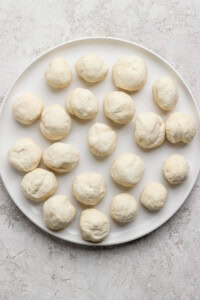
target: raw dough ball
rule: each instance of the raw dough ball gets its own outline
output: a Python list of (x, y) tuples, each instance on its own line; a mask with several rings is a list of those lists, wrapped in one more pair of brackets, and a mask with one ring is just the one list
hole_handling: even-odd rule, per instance
[(47, 67), (45, 74), (48, 84), (54, 88), (63, 88), (68, 86), (72, 79), (72, 72), (70, 67), (65, 59), (61, 57), (56, 57), (50, 61)]
[(144, 163), (142, 159), (136, 155), (132, 153), (125, 153), (120, 155), (116, 158), (112, 164), (111, 169), (111, 176), (114, 181), (123, 186), (128, 187), (132, 187), (138, 183), (142, 177), (145, 169), (145, 167)]
[(23, 178), (21, 184), (21, 186), (25, 196), (29, 199), (35, 202), (40, 202), (48, 198), (49, 197), (56, 191), (58, 184), (57, 180), (53, 172), (51, 172), (44, 169), (38, 168), (26, 174)]
[(168, 118), (166, 122), (166, 136), (168, 140), (172, 143), (184, 142), (185, 144), (190, 143), (195, 135), (196, 131), (195, 124), (194, 120), (188, 115), (184, 113), (180, 112), (176, 112), (171, 114)]
[(88, 142), (90, 150), (94, 155), (103, 157), (106, 156), (110, 155), (115, 150), (117, 143), (117, 135), (115, 131), (109, 126), (105, 124), (101, 123), (96, 123), (89, 129), (88, 136)]
[(75, 177), (72, 188), (73, 196), (80, 202), (87, 205), (95, 205), (104, 198), (106, 191), (106, 183), (104, 178), (102, 174), (91, 172), (89, 173), (82, 173)]
[(152, 211), (156, 211), (161, 209), (164, 206), (167, 199), (167, 189), (162, 184), (157, 182), (154, 182), (147, 185), (146, 185), (141, 194), (141, 203), (148, 209)]
[(102, 58), (98, 56), (93, 54), (88, 54), (90, 55), (81, 56), (83, 57), (79, 58), (75, 65), (76, 70), (79, 76), (85, 80), (86, 81), (92, 83), (94, 83), (102, 81), (106, 76), (108, 72), (108, 67), (105, 63)]
[(47, 200), (44, 204), (43, 207), (43, 215), (44, 221), (47, 227), (52, 230), (59, 230), (64, 228), (74, 219), (76, 212), (76, 210), (69, 200), (65, 195), (55, 195)]
[(34, 121), (40, 117), (43, 107), (43, 103), (42, 99), (38, 96), (30, 92), (26, 92), (15, 101), (13, 105), (13, 114), (15, 119), (19, 122), (26, 125), (32, 124)]
[(80, 156), (79, 151), (74, 146), (70, 144), (60, 143), (59, 142), (53, 144), (44, 151), (43, 156), (43, 160), (45, 165), (51, 169), (57, 172), (61, 173), (65, 173), (70, 171), (77, 166), (78, 162), (79, 162)]
[(98, 210), (94, 208), (90, 208), (83, 211), (81, 215), (80, 221), (80, 225), (81, 235), (83, 239), (88, 241), (95, 242), (99, 242), (105, 239), (105, 237), (109, 234), (110, 228), (110, 224), (108, 219), (103, 213)]
[(123, 193), (115, 196), (112, 200), (110, 206), (110, 213), (113, 219), (121, 223), (125, 223), (130, 222), (134, 219), (137, 214), (138, 210), (138, 205), (134, 197), (127, 193)]
[(128, 124), (132, 119), (135, 113), (135, 105), (133, 99), (127, 94), (123, 92), (115, 91), (106, 95), (104, 99), (103, 109), (106, 116), (107, 117), (113, 121), (120, 124)]
[(34, 170), (39, 164), (41, 159), (42, 153), (42, 152), (39, 147), (32, 139), (28, 138), (24, 138), (17, 140), (17, 141), (12, 147), (9, 151), (8, 156), (9, 162), (11, 166), (18, 170), (25, 172), (28, 172)]
[(189, 174), (189, 165), (187, 161), (183, 156), (178, 154), (173, 154), (175, 155), (172, 155), (163, 162), (163, 172), (164, 176), (169, 183), (172, 184), (172, 185), (181, 183), (187, 179)]
[(153, 148), (157, 147), (163, 143), (165, 139), (165, 125), (161, 117), (155, 113), (151, 112), (145, 112), (138, 115), (135, 122), (135, 140), (138, 145), (144, 148), (152, 149)]
[(79, 88), (72, 90), (67, 99), (66, 104), (67, 109), (69, 113), (81, 119), (91, 119), (95, 118), (98, 113), (99, 110), (98, 101), (96, 97), (92, 92), (87, 89)]
[(162, 109), (166, 111), (172, 110), (175, 106), (178, 100), (178, 90), (176, 85), (174, 81), (169, 77), (162, 77), (154, 83), (152, 87), (152, 92), (155, 103)]
[(144, 85), (146, 81), (147, 77), (147, 67), (143, 59), (140, 57), (133, 55), (129, 55), (131, 56), (126, 56), (119, 58), (113, 66), (112, 74), (114, 83), (116, 87), (126, 90), (131, 91), (136, 91), (141, 89)]
[(66, 136), (68, 136), (67, 135), (71, 129), (71, 119), (70, 117), (66, 112), (65, 110), (61, 105), (55, 104), (46, 108), (43, 112), (41, 118), (40, 129), (42, 133), (47, 139), (52, 140), (60, 140)]

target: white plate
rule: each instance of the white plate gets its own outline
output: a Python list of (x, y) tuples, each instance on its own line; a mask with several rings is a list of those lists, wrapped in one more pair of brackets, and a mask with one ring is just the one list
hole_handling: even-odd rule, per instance
[[(82, 171), (96, 171), (101, 173), (105, 176), (107, 183), (107, 195), (96, 207), (109, 216), (109, 204), (113, 196), (126, 190), (112, 182), (109, 173), (111, 163), (118, 154), (125, 152), (134, 152), (145, 160), (146, 170), (141, 182), (128, 192), (134, 195), (139, 203), (139, 196), (143, 187), (151, 181), (161, 181), (168, 189), (169, 193), (166, 205), (160, 212), (150, 213), (139, 204), (139, 214), (133, 222), (124, 226), (118, 225), (109, 217), (111, 224), (111, 231), (109, 235), (100, 245), (111, 245), (123, 243), (143, 236), (159, 227), (177, 211), (187, 198), (196, 180), (199, 170), (199, 151), (200, 147), (199, 130), (199, 119), (197, 107), (187, 85), (181, 77), (167, 62), (151, 51), (133, 43), (117, 39), (105, 38), (88, 38), (79, 40), (68, 42), (49, 51), (32, 63), (17, 79), (9, 91), (3, 103), (0, 120), (1, 136), (0, 159), (0, 172), (8, 193), (19, 208), (32, 222), (47, 232), (59, 238), (79, 244), (94, 244), (83, 241), (80, 236), (79, 227), (79, 218), (82, 208), (72, 196), (71, 188), (74, 177)], [(30, 90), (42, 97), (46, 106), (54, 103), (58, 103), (64, 106), (67, 94), (75, 87), (88, 87), (96, 94), (99, 100), (101, 110), (96, 119), (88, 122), (73, 121), (72, 130), (68, 137), (62, 141), (74, 144), (81, 152), (80, 164), (70, 174), (58, 176), (59, 184), (57, 194), (62, 193), (69, 196), (77, 208), (77, 214), (75, 219), (69, 227), (62, 231), (53, 233), (44, 226), (42, 215), (42, 204), (33, 204), (23, 196), (20, 187), (20, 183), (23, 175), (11, 168), (8, 163), (7, 154), (10, 147), (17, 139), (28, 136), (34, 139), (44, 150), (50, 143), (40, 134), (39, 121), (30, 126), (23, 126), (14, 120), (12, 114), (12, 105), (14, 100), (25, 91)], [(151, 91), (152, 85), (156, 79), (163, 75), (170, 75), (177, 81), (179, 92), (179, 101), (174, 111), (182, 111), (191, 114), (197, 123), (197, 134), (190, 145), (172, 145), (165, 141), (162, 146), (150, 151), (144, 151), (135, 144), (133, 134), (133, 121), (127, 126), (116, 129), (118, 136), (118, 144), (114, 153), (106, 159), (97, 160), (90, 152), (87, 143), (87, 133), (91, 125), (98, 121), (112, 125), (104, 116), (102, 112), (102, 104), (104, 95), (109, 92), (115, 90), (111, 76), (112, 65), (120, 56), (135, 54), (144, 58), (147, 64), (149, 73), (147, 82), (142, 90), (132, 95), (136, 104), (136, 114), (146, 111), (154, 111), (166, 119), (169, 113), (162, 113), (153, 102)], [(74, 69), (74, 64), (80, 56), (89, 53), (95, 53), (101, 56), (110, 66), (107, 78), (102, 82), (97, 84), (87, 84), (78, 78)], [(73, 80), (69, 87), (58, 91), (51, 88), (45, 83), (44, 72), (49, 60), (56, 56), (62, 56), (66, 58), (73, 70)], [(163, 177), (161, 169), (163, 160), (173, 153), (179, 153), (185, 156), (189, 162), (191, 170), (189, 179), (184, 184), (173, 187), (169, 186)]]

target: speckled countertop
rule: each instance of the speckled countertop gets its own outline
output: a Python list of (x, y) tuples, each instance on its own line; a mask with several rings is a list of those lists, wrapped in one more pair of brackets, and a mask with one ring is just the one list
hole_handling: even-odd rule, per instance
[[(200, 261), (199, 257), (200, 241), (200, 179), (198, 179), (192, 192), (183, 206), (175, 216), (163, 226), (151, 234), (134, 242), (111, 248), (84, 248), (60, 241), (44, 233), (30, 222), (16, 207), (8, 195), (0, 180), (0, 300), (50, 300), (54, 299), (109, 300), (198, 300), (200, 296)], [(179, 0), (123, 0), (68, 0), (19, 1), (9, 0), (1, 0), (0, 7), (0, 101), (2, 101), (9, 87), (18, 74), (35, 58), (51, 47), (71, 39), (88, 36), (110, 36), (122, 38), (139, 43), (153, 50), (169, 61), (181, 74), (185, 78), (200, 106), (199, 94), (200, 62), (200, 2), (196, 0), (183, 1)]]

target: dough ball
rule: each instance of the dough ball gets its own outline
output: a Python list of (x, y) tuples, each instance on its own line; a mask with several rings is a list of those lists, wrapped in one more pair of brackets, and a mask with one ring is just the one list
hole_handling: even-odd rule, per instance
[(102, 58), (98, 56), (93, 54), (88, 54), (90, 55), (81, 56), (83, 57), (79, 58), (75, 65), (76, 70), (79, 76), (85, 80), (86, 81), (92, 83), (94, 83), (102, 81), (106, 76), (108, 72), (108, 67), (106, 63), (104, 62)]
[(130, 222), (134, 219), (137, 214), (138, 210), (138, 205), (134, 197), (127, 193), (123, 193), (115, 196), (112, 200), (110, 206), (110, 213), (113, 219), (121, 223), (126, 223)]
[(76, 176), (73, 185), (72, 189), (73, 195), (78, 201), (86, 205), (95, 205), (103, 199), (105, 195), (106, 191), (106, 183), (104, 178), (102, 174), (91, 172), (89, 173), (82, 173)]
[(51, 172), (44, 169), (38, 168), (26, 174), (23, 178), (21, 184), (22, 189), (25, 196), (29, 199), (33, 201), (38, 203), (48, 198), (49, 197), (56, 191), (58, 184), (57, 180), (53, 172)]
[(116, 87), (126, 90), (131, 91), (136, 91), (141, 89), (144, 85), (147, 79), (147, 67), (143, 59), (140, 57), (133, 55), (129, 55), (131, 56), (125, 56), (118, 59), (113, 66), (112, 74), (114, 83)]
[(70, 144), (60, 143), (59, 142), (53, 144), (44, 151), (43, 156), (43, 160), (45, 165), (51, 169), (57, 172), (62, 173), (66, 173), (70, 171), (76, 167), (78, 163), (80, 158), (80, 154), (78, 150), (74, 146)]
[(88, 89), (78, 88), (73, 90), (72, 90), (68, 97), (66, 102), (66, 106), (68, 111), (71, 115), (74, 115), (80, 119), (91, 119), (95, 118), (99, 111), (98, 100), (94, 94), (90, 91)]
[(60, 230), (68, 226), (68, 225), (74, 218), (76, 214), (76, 210), (69, 200), (65, 195), (55, 195), (47, 200), (44, 204), (43, 207), (43, 215), (44, 221), (47, 227), (52, 230)]
[(133, 99), (127, 94), (123, 92), (115, 91), (106, 95), (104, 99), (103, 109), (106, 116), (107, 117), (113, 121), (120, 124), (128, 124), (132, 119), (135, 113), (135, 105)]
[(81, 235), (83, 239), (88, 241), (95, 242), (99, 242), (105, 239), (105, 237), (109, 234), (110, 228), (110, 224), (108, 219), (103, 213), (98, 210), (94, 208), (90, 208), (83, 211), (81, 215), (80, 221), (80, 225)]
[(17, 140), (10, 150), (9, 149), (8, 156), (9, 162), (11, 166), (18, 170), (25, 172), (28, 172), (34, 170), (39, 164), (41, 159), (42, 153), (42, 152), (39, 147), (32, 139), (28, 138), (24, 138)]
[(137, 144), (143, 148), (151, 149), (157, 147), (163, 143), (165, 139), (165, 125), (161, 117), (155, 113), (153, 112), (145, 112), (138, 115), (135, 122), (135, 140)]
[(176, 85), (174, 81), (169, 77), (162, 77), (159, 79), (153, 84), (152, 89), (153, 98), (156, 104), (163, 110), (168, 111), (173, 109), (177, 103), (178, 99), (178, 90)]
[(61, 105), (55, 104), (46, 108), (43, 112), (41, 118), (40, 129), (42, 133), (47, 139), (52, 140), (60, 140), (67, 136), (71, 129), (71, 119), (70, 117), (66, 112), (65, 110)]
[(173, 185), (175, 184), (179, 184), (185, 181), (188, 177), (190, 168), (189, 169), (189, 165), (186, 159), (181, 155), (177, 154), (174, 154), (169, 157), (163, 162), (163, 172), (164, 176), (169, 183)]
[(141, 194), (141, 202), (143, 205), (143, 206), (152, 211), (157, 211), (161, 209), (164, 206), (167, 199), (167, 189), (162, 184), (157, 182), (154, 182), (147, 185), (146, 185)]
[(190, 143), (195, 135), (196, 131), (195, 123), (193, 119), (188, 115), (184, 113), (180, 112), (176, 112), (171, 114), (168, 118), (166, 122), (166, 136), (168, 140), (172, 143), (174, 143), (183, 142), (187, 144)]
[(70, 67), (65, 59), (61, 57), (56, 57), (50, 61), (46, 69), (46, 71), (45, 73), (46, 79), (49, 85), (54, 88), (63, 88), (68, 86), (72, 79), (72, 72)]
[(116, 158), (112, 164), (111, 169), (111, 176), (114, 181), (123, 186), (128, 187), (132, 187), (138, 183), (142, 177), (145, 169), (145, 166), (143, 160), (138, 156), (132, 153), (125, 153), (120, 155)]
[(43, 103), (42, 99), (38, 96), (30, 92), (27, 92), (18, 98), (17, 98), (13, 105), (13, 113), (15, 120), (16, 120), (21, 123), (26, 125), (30, 125), (31, 124), (40, 117), (43, 107)]
[(116, 147), (117, 143), (117, 135), (115, 131), (109, 126), (105, 124), (101, 123), (96, 123), (89, 129), (88, 136), (88, 142), (90, 150), (94, 155), (103, 157), (112, 154)]

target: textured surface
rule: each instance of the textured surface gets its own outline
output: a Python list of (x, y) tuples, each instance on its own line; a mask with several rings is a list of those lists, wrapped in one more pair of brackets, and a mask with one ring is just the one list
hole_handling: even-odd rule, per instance
[[(194, 189), (185, 204), (169, 222), (153, 233), (141, 239), (123, 246), (103, 249), (88, 248), (75, 246), (53, 238), (41, 231), (32, 224), (21, 214), (7, 194), (2, 183), (0, 184), (0, 299), (7, 300), (57, 299), (106, 300), (161, 300), (179, 299), (184, 300), (198, 300), (200, 292), (199, 274), (200, 270), (199, 250), (200, 244), (199, 216), (200, 212), (200, 179), (198, 179)], [(0, 53), (0, 102), (18, 74), (34, 59), (48, 49), (67, 40), (80, 37), (101, 35), (118, 37), (137, 42), (150, 48), (168, 60), (183, 76), (189, 84), (196, 99), (198, 100), (200, 71), (199, 67), (200, 35), (199, 23), (200, 19), (200, 1), (167, 0), (145, 1), (98, 0), (94, 1), (87, 0), (55, 1), (57, 0), (24, 1), (1, 0), (0, 19), (1, 30), (0, 39), (1, 48)]]

